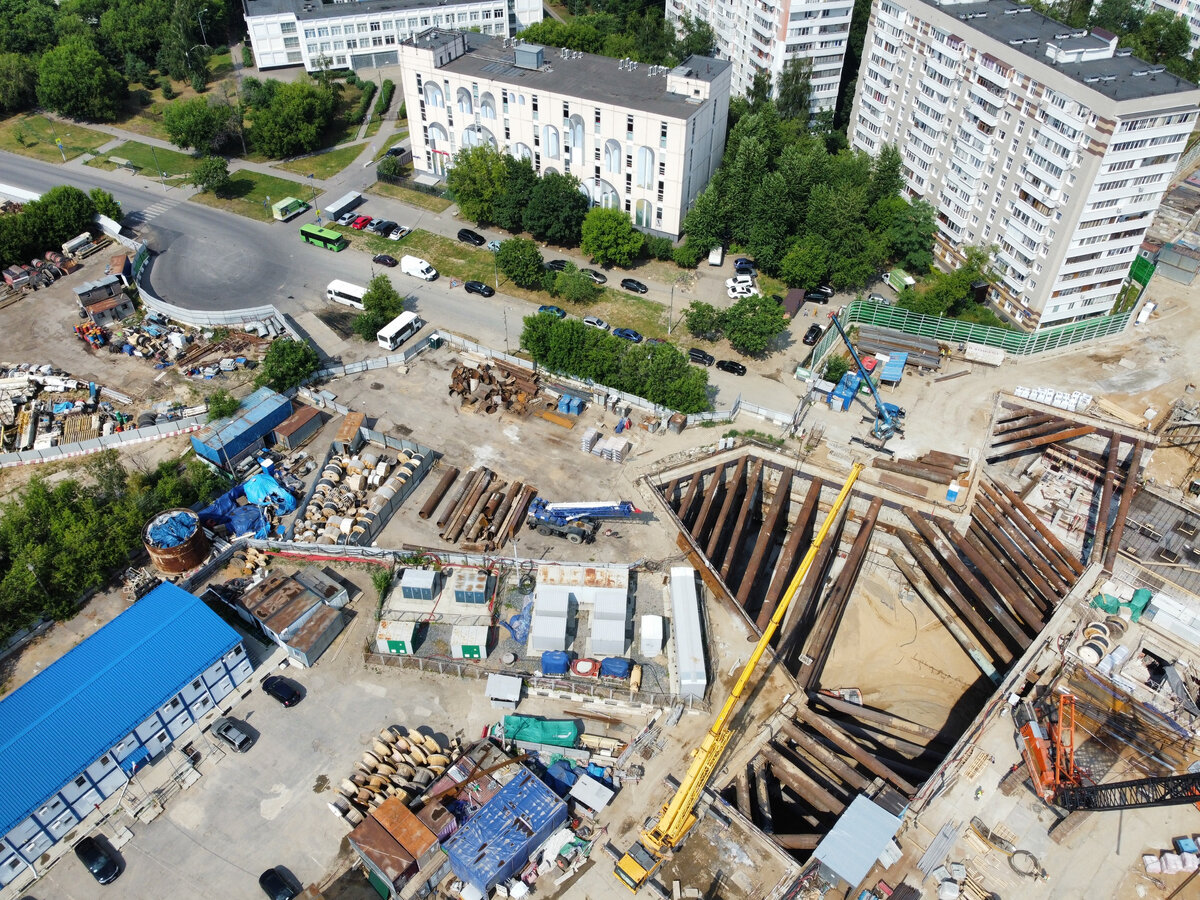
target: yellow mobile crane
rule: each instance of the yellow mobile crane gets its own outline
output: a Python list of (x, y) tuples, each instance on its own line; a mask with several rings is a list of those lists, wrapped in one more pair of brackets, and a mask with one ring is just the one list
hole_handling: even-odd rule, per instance
[(614, 874), (632, 892), (637, 892), (651, 877), (697, 822), (696, 805), (716, 769), (731, 736), (730, 720), (749, 681), (799, 589), (827, 535), (846, 502), (863, 465), (856, 463), (809, 547), (794, 577), (734, 686), (729, 697), (695, 753), (689, 769), (675, 793), (662, 808), (655, 823), (643, 831), (640, 837), (615, 865)]

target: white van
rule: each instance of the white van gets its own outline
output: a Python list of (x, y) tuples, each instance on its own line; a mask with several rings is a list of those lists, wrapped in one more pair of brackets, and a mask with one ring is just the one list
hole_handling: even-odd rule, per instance
[(710, 250), (708, 258), (708, 264), (711, 266), (721, 266), (723, 262), (724, 250), (723, 245), (718, 245)]
[(401, 269), (404, 273), (421, 279), (427, 281), (432, 281), (438, 277), (437, 271), (426, 261), (420, 258), (412, 256), (402, 256), (400, 263)]
[(380, 347), (386, 350), (394, 350), (410, 336), (420, 330), (424, 323), (415, 313), (409, 311), (400, 314), (377, 333), (377, 341)]

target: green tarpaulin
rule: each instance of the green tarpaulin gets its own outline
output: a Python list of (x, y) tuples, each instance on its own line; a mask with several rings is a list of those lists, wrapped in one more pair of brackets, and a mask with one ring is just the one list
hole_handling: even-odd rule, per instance
[(550, 720), (519, 716), (504, 716), (505, 739), (575, 748), (580, 728), (571, 720)]

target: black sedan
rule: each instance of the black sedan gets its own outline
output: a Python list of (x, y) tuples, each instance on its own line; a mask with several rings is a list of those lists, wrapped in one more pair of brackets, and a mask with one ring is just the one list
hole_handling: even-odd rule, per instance
[(270, 900), (294, 900), (300, 893), (284, 878), (275, 867), (263, 872), (259, 878), (259, 884), (263, 891)]
[(568, 264), (567, 260), (557, 259), (545, 263), (544, 267), (549, 270), (560, 272), (565, 270)]
[(607, 282), (607, 277), (598, 271), (591, 269), (582, 269), (583, 274), (587, 275), (595, 284), (602, 285)]
[(376, 264), (391, 268), (396, 267), (398, 264), (397, 260), (392, 256), (385, 254), (379, 254), (372, 257), (372, 262)]
[(802, 340), (805, 345), (811, 346), (816, 344), (822, 335), (823, 331), (820, 325), (812, 324), (806, 332)]
[(297, 704), (301, 698), (299, 691), (286, 680), (278, 676), (270, 676), (263, 681), (262, 685), (264, 692), (276, 699), (285, 707), (291, 707)]
[(742, 364), (731, 360), (721, 360), (716, 363), (717, 369), (740, 376), (744, 376), (747, 371), (746, 367)]
[(486, 244), (486, 240), (483, 236), (472, 230), (464, 228), (459, 230), (457, 237), (460, 242), (466, 243), (475, 246), (482, 246)]
[(107, 847), (91, 836), (85, 836), (75, 845), (74, 850), (76, 856), (85, 866), (98, 883), (106, 885), (115, 880), (120, 873), (120, 867), (117, 860)]
[(643, 283), (635, 279), (627, 278), (621, 281), (621, 287), (625, 289), (636, 293), (643, 294), (648, 292), (648, 287)]
[(490, 297), (495, 294), (495, 290), (483, 282), (475, 281), (465, 281), (464, 286), (465, 290), (470, 293), (474, 293), (486, 297)]

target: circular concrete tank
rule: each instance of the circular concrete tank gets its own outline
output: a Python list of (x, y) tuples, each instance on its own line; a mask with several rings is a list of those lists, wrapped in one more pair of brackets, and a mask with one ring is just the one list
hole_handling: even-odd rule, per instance
[(210, 544), (202, 529), (197, 514), (191, 510), (178, 508), (165, 511), (150, 520), (143, 531), (143, 541), (154, 565), (160, 572), (170, 575), (181, 574), (199, 566), (209, 553)]

